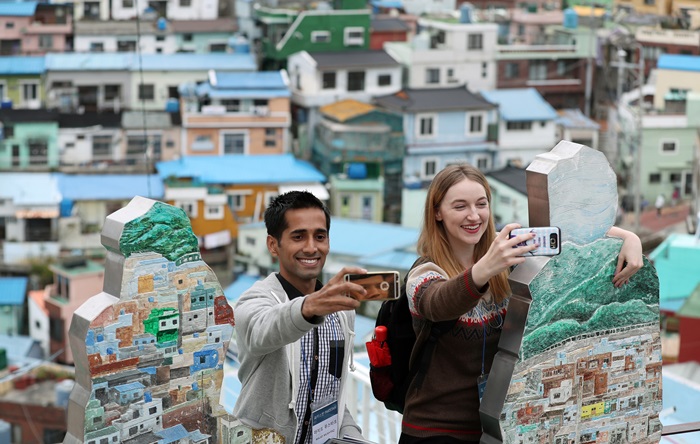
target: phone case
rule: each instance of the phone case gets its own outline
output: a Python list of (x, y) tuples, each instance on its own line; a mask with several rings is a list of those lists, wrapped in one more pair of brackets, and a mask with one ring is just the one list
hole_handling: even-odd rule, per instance
[(361, 301), (378, 300), (391, 300), (399, 297), (400, 283), (399, 271), (379, 271), (377, 272), (369, 272), (365, 274), (346, 274), (344, 277), (345, 281), (351, 281), (360, 284), (368, 291), (365, 299), (361, 299)]
[(561, 250), (561, 233), (559, 227), (527, 227), (512, 230), (509, 237), (511, 238), (521, 234), (529, 233), (533, 232), (536, 233), (536, 237), (523, 243), (518, 244), (518, 246), (529, 245), (535, 243), (540, 244), (538, 248), (526, 254), (526, 256), (554, 256), (560, 254)]

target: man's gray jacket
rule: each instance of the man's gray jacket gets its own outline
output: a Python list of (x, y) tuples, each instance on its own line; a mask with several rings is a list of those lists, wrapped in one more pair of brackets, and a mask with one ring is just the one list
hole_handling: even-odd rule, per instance
[[(300, 364), (300, 339), (313, 328), (321, 324), (326, 318), (319, 317), (319, 323), (310, 323), (302, 316), (301, 308), (305, 297), (299, 297), (290, 301), (276, 275), (272, 273), (266, 279), (257, 282), (248, 290), (242, 294), (234, 309), (236, 337), (240, 364), (238, 376), (243, 385), (232, 414), (243, 423), (255, 429), (272, 429), (283, 435), (286, 443), (294, 443), (297, 425), (297, 419), (294, 409), (298, 392)], [(339, 413), (340, 435), (361, 436), (361, 431), (347, 410), (345, 385), (347, 381), (347, 374), (352, 357), (355, 311), (338, 312), (345, 339), (345, 355), (339, 390)]]

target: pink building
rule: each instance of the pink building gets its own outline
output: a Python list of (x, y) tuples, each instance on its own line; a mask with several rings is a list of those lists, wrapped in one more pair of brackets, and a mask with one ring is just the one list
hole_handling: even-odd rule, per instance
[(66, 364), (73, 364), (73, 355), (70, 349), (68, 332), (74, 311), (91, 297), (102, 292), (104, 277), (104, 267), (94, 262), (78, 257), (63, 260), (60, 264), (53, 265), (50, 267), (54, 274), (54, 283), (46, 287), (44, 299), (49, 321), (49, 354), (52, 355), (62, 351), (56, 358), (58, 362)]
[(72, 50), (73, 31), (72, 26), (72, 11), (69, 5), (27, 2), (19, 3), (0, 3), (0, 55), (38, 55), (50, 52), (63, 52)]

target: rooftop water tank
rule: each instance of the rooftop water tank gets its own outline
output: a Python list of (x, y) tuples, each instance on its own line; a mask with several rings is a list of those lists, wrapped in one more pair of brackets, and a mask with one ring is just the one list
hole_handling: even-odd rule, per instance
[(367, 179), (367, 166), (363, 163), (349, 163), (347, 170), (347, 175), (349, 179)]
[(573, 9), (569, 8), (563, 11), (563, 24), (564, 28), (571, 29), (576, 29), (578, 25), (578, 15)]
[(420, 33), (414, 36), (413, 41), (413, 49), (418, 50), (430, 50), (430, 34), (426, 31), (421, 31)]
[(0, 109), (11, 109), (13, 108), (13, 104), (12, 100), (8, 99), (4, 100), (3, 99), (1, 103), (0, 101)]
[(167, 28), (167, 21), (164, 17), (160, 17), (157, 21), (157, 29), (160, 31), (165, 31)]
[(165, 111), (169, 113), (174, 113), (179, 112), (179, 102), (177, 99), (173, 98), (169, 98), (166, 103), (165, 107)]
[(228, 42), (228, 46), (232, 49), (234, 53), (242, 54), (246, 54), (250, 53), (250, 45), (248, 40), (244, 36), (238, 35), (229, 38)]
[(471, 4), (467, 3), (463, 3), (460, 7), (460, 23), (466, 24), (470, 23), (473, 23), (473, 8)]

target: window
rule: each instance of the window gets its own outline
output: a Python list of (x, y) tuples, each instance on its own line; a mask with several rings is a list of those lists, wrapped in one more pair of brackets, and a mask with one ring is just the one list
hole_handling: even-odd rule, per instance
[(477, 159), (477, 168), (478, 168), (483, 171), (489, 168), (489, 163), (488, 158), (482, 157)]
[(39, 35), (39, 47), (42, 49), (51, 49), (53, 46), (53, 36), (51, 35)]
[(191, 7), (191, 0), (180, 0), (179, 3), (180, 7)]
[(662, 141), (662, 146), (661, 144), (662, 152), (662, 153), (667, 154), (672, 154), (676, 152), (677, 144), (675, 141)]
[(8, 29), (13, 29), (14, 27), (14, 22), (6, 22), (5, 24), (5, 28)]
[(519, 76), (519, 67), (518, 63), (512, 63), (507, 63), (505, 67), (505, 74), (506, 78), (518, 78)]
[(227, 43), (214, 43), (209, 45), (209, 51), (212, 52), (226, 52), (227, 47)]
[(344, 46), (363, 46), (365, 38), (365, 32), (364, 28), (360, 27), (346, 27), (344, 30)]
[(163, 35), (157, 35), (156, 37), (156, 41), (158, 42), (162, 42), (165, 41), (165, 36)]
[(90, 45), (90, 52), (104, 52), (104, 43), (100, 42), (91, 42)]
[(239, 112), (240, 110), (240, 100), (236, 99), (222, 99), (220, 102), (221, 105), (224, 106), (227, 112)]
[(521, 24), (519, 24), (518, 27), (518, 36), (523, 36), (525, 33), (525, 26)]
[(419, 116), (418, 119), (418, 136), (432, 136), (434, 133), (434, 116)]
[(223, 154), (245, 154), (246, 142), (245, 133), (230, 133), (223, 135)]
[(547, 61), (541, 60), (534, 60), (530, 62), (529, 69), (529, 80), (543, 80), (547, 79)]
[(228, 204), (232, 211), (241, 211), (245, 209), (245, 195), (241, 194), (230, 194), (228, 197)]
[(431, 84), (439, 84), (440, 82), (440, 70), (437, 68), (427, 68), (426, 71), (426, 83)]
[(470, 50), (482, 50), (483, 48), (483, 35), (481, 34), (468, 34), (468, 42), (467, 49)]
[(421, 178), (426, 179), (432, 179), (436, 175), (437, 171), (437, 159), (431, 158), (427, 158), (422, 160)]
[(222, 107), (223, 106), (226, 108), (226, 112), (232, 113), (236, 113), (240, 111), (241, 109), (241, 101), (237, 99), (222, 99), (220, 103)]
[(29, 153), (30, 157), (29, 161), (30, 165), (45, 165), (48, 160), (48, 142), (44, 139), (29, 139), (28, 141)]
[(136, 41), (132, 40), (123, 40), (117, 42), (117, 51), (120, 52), (135, 52), (136, 50)]
[(23, 101), (30, 101), (37, 100), (38, 96), (38, 83), (26, 83), (22, 85), (22, 93)]
[(481, 115), (472, 115), (470, 116), (469, 117), (469, 133), (481, 133), (483, 130), (483, 116)]
[(650, 6), (656, 5), (655, 4), (655, 0), (644, 0), (644, 4)]
[(524, 131), (531, 130), (532, 126), (532, 122), (530, 121), (509, 121), (506, 126), (507, 130), (520, 131)]
[(486, 78), (488, 75), (488, 65), (486, 62), (482, 62), (482, 70), (481, 75), (482, 73), (482, 78)]
[(322, 88), (325, 89), (335, 89), (336, 87), (336, 72), (324, 72), (322, 75)]
[(378, 86), (387, 86), (391, 85), (391, 75), (389, 74), (382, 74), (384, 75), (379, 75), (377, 80)]
[(155, 88), (153, 84), (140, 84), (138, 88), (139, 94), (139, 99), (142, 100), (154, 100), (155, 94)]
[(277, 130), (274, 128), (266, 128), (265, 131), (265, 147), (276, 147), (277, 145)]
[(353, 71), (348, 73), (348, 91), (364, 91), (365, 87), (365, 71)]
[(447, 82), (450, 83), (454, 83), (458, 82), (458, 80), (455, 76), (454, 68), (448, 68), (446, 73), (447, 77)]
[(669, 180), (671, 184), (676, 184), (681, 182), (681, 174), (679, 173), (670, 173), (669, 176)]
[(175, 206), (180, 208), (186, 213), (188, 217), (193, 218), (197, 218), (197, 201), (182, 201), (180, 202), (175, 202)]
[(118, 100), (120, 97), (120, 85), (116, 84), (118, 85), (105, 85), (104, 88), (104, 100), (107, 101), (111, 101)]
[(132, 0), (122, 0), (122, 7), (125, 8), (133, 8), (134, 4), (134, 1)]
[(187, 34), (183, 34), (183, 41), (186, 42), (192, 42), (193, 40), (193, 34), (191, 33), (185, 33)]
[(330, 42), (331, 38), (331, 35), (329, 31), (312, 31), (311, 34), (311, 42), (314, 43), (326, 43)]
[(112, 135), (95, 135), (92, 139), (92, 154), (94, 158), (106, 157), (110, 157), (112, 153), (111, 151), (112, 143)]
[(205, 205), (205, 219), (212, 220), (219, 220), (224, 218), (223, 205)]
[(6, 87), (5, 83), (0, 83), (0, 100), (4, 100), (6, 96)]

